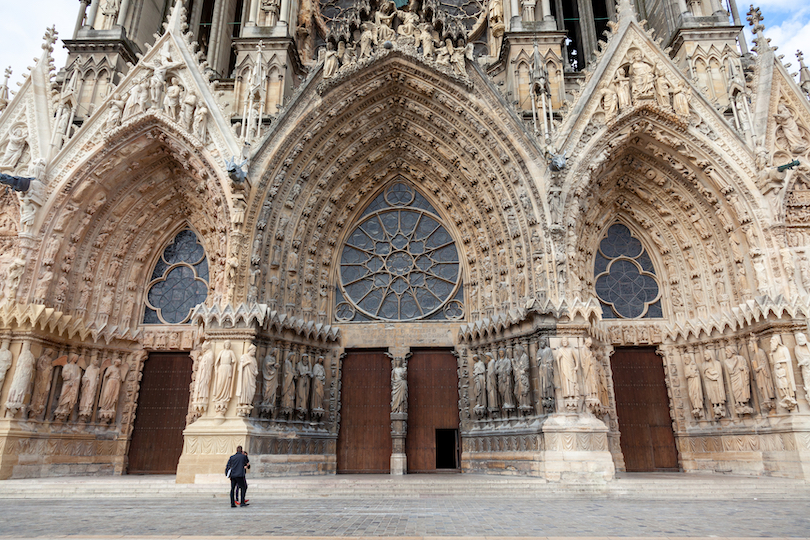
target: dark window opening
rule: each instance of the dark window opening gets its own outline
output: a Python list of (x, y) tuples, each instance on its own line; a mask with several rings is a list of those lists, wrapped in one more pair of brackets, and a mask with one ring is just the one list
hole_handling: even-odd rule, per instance
[(459, 438), (458, 429), (436, 429), (436, 469), (459, 469)]

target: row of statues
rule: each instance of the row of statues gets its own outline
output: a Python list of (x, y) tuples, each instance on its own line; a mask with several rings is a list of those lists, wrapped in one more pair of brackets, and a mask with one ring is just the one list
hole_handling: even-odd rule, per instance
[[(709, 350), (704, 350), (700, 367), (690, 355), (686, 355), (684, 366), (691, 412), (695, 419), (704, 419), (708, 410), (708, 419), (715, 420), (728, 416), (730, 406), (738, 417), (754, 414), (754, 409), (751, 405), (752, 395), (752, 379), (758, 391), (761, 407), (772, 412), (777, 406), (789, 411), (796, 409), (796, 385), (793, 374), (792, 356), (789, 349), (783, 344), (780, 335), (771, 336), (768, 354), (760, 348), (756, 339), (752, 334), (748, 342), (750, 362), (730, 345), (724, 347), (722, 362)], [(797, 333), (794, 354), (802, 374), (806, 396), (810, 401), (810, 347), (805, 333)]]
[(304, 353), (299, 356), (295, 350), (288, 351), (282, 361), (279, 347), (270, 347), (260, 366), (256, 357), (256, 345), (250, 344), (247, 351), (237, 360), (230, 341), (224, 341), (222, 350), (215, 357), (210, 341), (204, 341), (201, 347), (202, 353), (198, 359), (192, 397), (192, 405), (199, 415), (207, 410), (209, 403), (213, 403), (216, 414), (224, 415), (233, 396), (237, 398), (237, 415), (250, 416), (259, 386), (259, 374), (261, 374), (261, 400), (258, 408), (261, 417), (320, 421), (324, 414), (324, 390), (326, 379), (324, 356)]
[(569, 337), (562, 337), (560, 346), (554, 351), (550, 348), (548, 338), (544, 337), (538, 341), (536, 359), (537, 379), (534, 383), (527, 347), (522, 344), (515, 345), (513, 355), (507, 347), (499, 347), (496, 352), (484, 351), (472, 355), (473, 412), (477, 419), (509, 418), (518, 415), (549, 414), (557, 412), (557, 388), (559, 387), (565, 412), (578, 412), (583, 395), (586, 409), (593, 414), (602, 414), (609, 405), (607, 373), (603, 364), (595, 355), (591, 338), (586, 338), (584, 345), (576, 349), (570, 346)]
[[(29, 419), (48, 420), (50, 416), (46, 410), (49, 400), (53, 405), (53, 421), (68, 422), (74, 419), (85, 423), (94, 421), (108, 423), (115, 421), (122, 383), (126, 376), (128, 367), (119, 354), (114, 354), (111, 359), (104, 360), (96, 353), (92, 354), (90, 362), (86, 363), (84, 354), (72, 353), (54, 359), (54, 348), (45, 348), (39, 358), (35, 358), (31, 351), (29, 342), (23, 342), (22, 350), (18, 358), (6, 403), (7, 415), (25, 417)], [(11, 363), (12, 354), (9, 348), (10, 342), (7, 338), (0, 347), (0, 388)], [(61, 366), (60, 378), (61, 384), (56, 395), (50, 400), (56, 366)]]
[(448, 35), (442, 37), (431, 21), (426, 21), (423, 14), (412, 10), (398, 9), (393, 0), (384, 0), (373, 14), (373, 18), (361, 23), (360, 27), (359, 38), (346, 40), (344, 36), (337, 40), (337, 46), (329, 40), (327, 44), (324, 59), (323, 78), (328, 79), (334, 76), (341, 66), (349, 66), (362, 59), (371, 57), (381, 48), (410, 47), (426, 59), (441, 65), (451, 67), (458, 76), (466, 76), (465, 57), (472, 59), (472, 43), (466, 43), (465, 39), (461, 38), (455, 40)]

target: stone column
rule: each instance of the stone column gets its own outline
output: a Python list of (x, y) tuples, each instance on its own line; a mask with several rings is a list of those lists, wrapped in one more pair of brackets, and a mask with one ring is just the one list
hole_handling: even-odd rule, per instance
[(405, 452), (405, 446), (407, 431), (407, 407), (408, 403), (407, 360), (410, 355), (409, 349), (405, 347), (391, 347), (387, 353), (391, 360), (392, 371), (391, 382), (391, 409), (390, 418), (391, 422), (392, 452), (390, 460), (390, 470), (392, 475), (403, 475), (407, 473), (407, 458)]
[(262, 0), (248, 0), (250, 5), (248, 13), (249, 13), (248, 21), (245, 26), (255, 26), (258, 21), (258, 17), (259, 5)]
[(87, 18), (85, 26), (92, 28), (94, 28), (94, 26), (97, 14), (99, 8), (100, 0), (93, 0), (90, 6), (90, 10)]
[(550, 0), (541, 0), (541, 5), (542, 13), (537, 16), (537, 20), (546, 21), (553, 21), (554, 18), (551, 12), (550, 5)]
[(122, 0), (122, 1), (118, 16), (117, 23), (118, 26), (124, 27), (126, 19), (128, 13), (131, 0)]
[(76, 39), (78, 32), (82, 26), (84, 19), (90, 0), (80, 0), (80, 8), (74, 29), (73, 38)]

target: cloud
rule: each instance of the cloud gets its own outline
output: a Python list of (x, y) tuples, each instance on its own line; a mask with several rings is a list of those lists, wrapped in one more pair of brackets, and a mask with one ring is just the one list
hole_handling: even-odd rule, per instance
[(23, 75), (27, 73), (26, 68), (34, 65), (34, 58), (38, 58), (42, 52), (41, 47), (46, 28), (55, 25), (60, 38), (54, 47), (55, 64), (58, 69), (64, 66), (68, 52), (63, 48), (61, 39), (71, 39), (79, 7), (79, 2), (67, 0), (35, 0), (35, 2), (12, 2), (4, 1), (0, 21), (0, 70), (4, 70), (8, 65), (12, 67), (13, 73), (9, 87), (13, 91), (17, 90), (17, 86), (14, 82), (23, 80)]

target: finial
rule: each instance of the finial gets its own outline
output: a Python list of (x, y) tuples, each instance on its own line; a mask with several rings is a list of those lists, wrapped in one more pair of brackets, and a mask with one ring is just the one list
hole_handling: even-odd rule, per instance
[(799, 85), (806, 94), (810, 97), (810, 70), (804, 63), (804, 59), (803, 54), (801, 50), (796, 50), (796, 56), (799, 63), (800, 70), (799, 75)]
[(44, 37), (45, 43), (43, 43), (42, 48), (46, 49), (50, 52), (54, 51), (53, 50), (53, 45), (57, 39), (58, 33), (55, 28), (55, 26), (50, 27), (52, 28), (47, 28)]
[(630, 0), (618, 0), (616, 6), (617, 17), (619, 21), (626, 19), (636, 20), (636, 15)]
[(166, 25), (167, 30), (171, 29), (175, 31), (177, 35), (183, 33), (187, 27), (186, 15), (186, 11), (182, 0), (176, 0), (171, 10), (168, 22)]
[(757, 36), (753, 39), (757, 46), (756, 48), (758, 53), (764, 52), (769, 46), (769, 40), (766, 40), (763, 33), (765, 28), (762, 22), (764, 20), (760, 8), (756, 7), (756, 9), (752, 3), (747, 15), (747, 20), (752, 28), (752, 32)]

